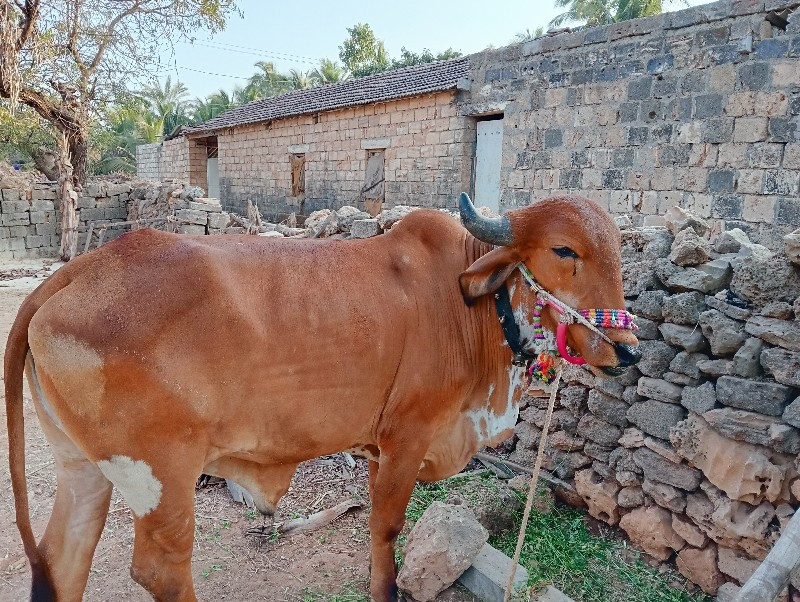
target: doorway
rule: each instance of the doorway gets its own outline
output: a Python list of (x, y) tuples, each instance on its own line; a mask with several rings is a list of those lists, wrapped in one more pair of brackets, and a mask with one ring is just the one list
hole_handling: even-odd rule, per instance
[(475, 167), (474, 194), (474, 201), (476, 206), (485, 206), (494, 211), (499, 213), (500, 187), (500, 176), (502, 160), (503, 125), (503, 114), (481, 117), (477, 123), (477, 137)]

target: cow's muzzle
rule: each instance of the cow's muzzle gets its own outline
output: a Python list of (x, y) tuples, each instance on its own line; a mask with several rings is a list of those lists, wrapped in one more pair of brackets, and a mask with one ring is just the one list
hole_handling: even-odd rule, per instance
[(625, 372), (627, 368), (639, 362), (642, 356), (641, 352), (636, 346), (622, 343), (616, 343), (613, 345), (618, 361), (617, 366), (604, 366), (600, 368), (603, 372), (609, 376), (614, 377), (620, 376)]

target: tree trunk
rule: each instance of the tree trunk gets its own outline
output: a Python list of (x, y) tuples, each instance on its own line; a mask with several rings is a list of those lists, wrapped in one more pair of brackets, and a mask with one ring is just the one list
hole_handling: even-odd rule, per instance
[(88, 133), (82, 128), (68, 132), (67, 136), (69, 143), (69, 156), (72, 167), (72, 178), (73, 184), (76, 190), (82, 190), (87, 178)]
[(60, 255), (61, 259), (67, 261), (71, 259), (77, 246), (78, 231), (77, 233), (78, 217), (76, 209), (77, 203), (77, 194), (74, 189), (73, 182), (74, 176), (70, 150), (70, 144), (66, 135), (63, 135), (59, 147), (59, 194), (61, 218), (61, 230)]

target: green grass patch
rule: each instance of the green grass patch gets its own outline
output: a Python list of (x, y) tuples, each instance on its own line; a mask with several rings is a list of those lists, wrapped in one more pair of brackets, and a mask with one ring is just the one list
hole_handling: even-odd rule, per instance
[[(709, 602), (713, 599), (703, 594), (689, 594), (684, 587), (687, 583), (684, 578), (674, 571), (663, 572), (644, 563), (640, 558), (640, 554), (622, 542), (612, 538), (590, 534), (581, 512), (573, 509), (555, 507), (547, 515), (532, 509), (520, 560), (529, 572), (529, 585), (539, 588), (550, 583), (578, 602)], [(521, 514), (517, 518), (516, 529), (491, 539), (490, 543), (513, 558)]]

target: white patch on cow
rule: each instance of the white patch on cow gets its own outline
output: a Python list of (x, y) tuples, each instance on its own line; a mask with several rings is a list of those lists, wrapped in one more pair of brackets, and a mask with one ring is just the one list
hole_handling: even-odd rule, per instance
[(402, 258), (403, 263), (408, 264), (410, 264), (410, 257), (406, 255), (403, 255)]
[(36, 397), (44, 411), (58, 429), (63, 432), (64, 430), (63, 426), (59, 418), (56, 414), (51, 404), (42, 390), (35, 364), (32, 355), (28, 352), (28, 358), (30, 361), (31, 379), (35, 391)]
[(466, 413), (467, 417), (472, 421), (479, 442), (489, 442), (505, 431), (513, 429), (517, 422), (519, 410), (519, 404), (514, 402), (514, 392), (523, 385), (524, 367), (512, 366), (509, 371), (509, 386), (506, 405), (501, 414), (495, 413), (490, 404), (495, 388), (494, 384), (490, 385), (485, 404), (481, 407)]
[(104, 460), (97, 462), (98, 468), (119, 490), (126, 502), (137, 517), (143, 517), (157, 507), (161, 498), (162, 484), (153, 474), (151, 467), (145, 462), (141, 460), (134, 460), (126, 456), (115, 455), (109, 460)]

